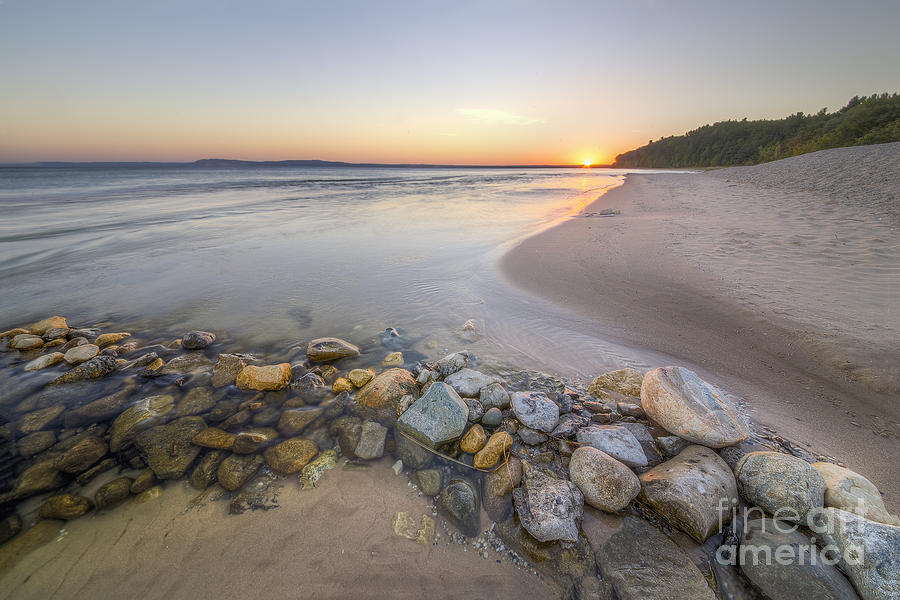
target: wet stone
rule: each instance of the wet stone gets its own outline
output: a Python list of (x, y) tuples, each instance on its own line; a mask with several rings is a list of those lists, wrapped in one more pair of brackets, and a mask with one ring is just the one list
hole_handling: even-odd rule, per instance
[(197, 350), (206, 348), (216, 341), (216, 335), (210, 332), (194, 330), (185, 334), (182, 339), (182, 347), (189, 350)]
[(542, 392), (528, 391), (530, 392), (514, 392), (511, 396), (511, 406), (518, 420), (527, 427), (548, 433), (553, 431), (559, 419), (559, 407), (547, 397), (546, 393)]
[(575, 484), (567, 480), (557, 479), (533, 468), (525, 474), (522, 487), (516, 489), (513, 493), (515, 509), (524, 528), (536, 539), (543, 542), (558, 540), (572, 542), (578, 541), (579, 529), (583, 515), (583, 494)]
[(130, 487), (130, 493), (136, 495), (145, 491), (154, 485), (156, 481), (156, 477), (152, 469), (149, 468), (145, 469), (135, 478)]
[(358, 347), (346, 341), (336, 338), (319, 338), (309, 342), (306, 352), (310, 361), (317, 362), (324, 362), (336, 360), (343, 358), (358, 356), (360, 351)]
[(107, 454), (108, 450), (107, 446), (98, 436), (87, 436), (80, 441), (56, 459), (55, 468), (64, 473), (77, 474), (85, 471)]
[(232, 448), (233, 452), (239, 454), (249, 454), (257, 451), (267, 446), (278, 437), (278, 433), (275, 429), (262, 427), (256, 428), (239, 433), (235, 438)]
[(329, 432), (336, 437), (339, 445), (343, 454), (348, 457), (355, 457), (355, 450), (358, 445), (362, 429), (362, 420), (358, 417), (346, 415), (337, 418), (329, 425)]
[(4, 544), (7, 541), (15, 536), (22, 528), (22, 523), (21, 518), (17, 515), (11, 515), (3, 519), (0, 523), (0, 545)]
[(365, 421), (362, 425), (359, 441), (355, 450), (355, 454), (358, 458), (368, 460), (382, 457), (384, 453), (385, 442), (388, 430), (379, 423), (372, 421)]
[(12, 491), (13, 498), (24, 498), (42, 492), (48, 491), (59, 487), (64, 483), (65, 479), (61, 473), (54, 467), (55, 459), (51, 459), (38, 462), (24, 470), (17, 479)]
[(298, 472), (312, 460), (318, 452), (318, 447), (312, 440), (301, 438), (290, 438), (266, 450), (265, 455), (266, 462), (273, 471), (282, 475), (289, 475)]
[(24, 415), (19, 426), (20, 433), (25, 434), (29, 434), (46, 428), (56, 421), (65, 409), (65, 405), (59, 404), (45, 409), (35, 411)]
[(202, 352), (193, 352), (172, 358), (159, 370), (159, 374), (186, 374), (200, 371), (204, 371), (210, 366), (211, 362), (209, 358)]
[(317, 486), (320, 479), (326, 470), (334, 468), (337, 463), (337, 453), (333, 450), (325, 450), (320, 455), (301, 469), (301, 483), (303, 489), (308, 489)]
[(478, 500), (479, 495), (473, 483), (463, 478), (458, 478), (450, 481), (443, 489), (436, 503), (439, 512), (458, 529), (464, 535), (468, 537), (476, 537), (480, 531), (480, 516)]
[(232, 454), (224, 459), (217, 470), (217, 478), (222, 487), (230, 491), (236, 490), (245, 484), (256, 472), (263, 463), (263, 457), (257, 454), (248, 454), (244, 455), (236, 454)]
[(74, 409), (67, 411), (64, 416), (64, 423), (67, 428), (72, 428), (107, 420), (121, 413), (132, 397), (136, 389), (132, 384), (114, 393)]
[(228, 456), (228, 452), (224, 450), (212, 450), (205, 453), (198, 462), (190, 477), (190, 485), (196, 489), (200, 490), (204, 490), (216, 481), (216, 477), (217, 471), (223, 460)]
[(444, 443), (454, 441), (460, 437), (464, 431), (468, 417), (468, 408), (454, 389), (442, 382), (435, 382), (422, 397), (413, 404), (397, 421), (398, 430), (433, 448)]
[(257, 476), (253, 481), (244, 486), (231, 502), (229, 506), (229, 513), (234, 515), (243, 513), (247, 511), (264, 510), (270, 510), (278, 507), (278, 493), (280, 489), (280, 485), (274, 477), (267, 475)]
[(173, 413), (175, 417), (193, 416), (202, 414), (212, 409), (215, 405), (212, 388), (206, 387), (196, 387), (190, 389), (181, 401), (177, 405)]
[(432, 460), (434, 455), (426, 449), (398, 432), (396, 439), (395, 456), (401, 460), (403, 464), (412, 469), (421, 469), (428, 465)]
[(58, 352), (53, 352), (39, 357), (29, 362), (24, 366), (24, 370), (30, 372), (44, 369), (55, 365), (63, 361), (65, 354)]
[(523, 443), (531, 446), (538, 445), (545, 442), (550, 438), (545, 434), (525, 426), (520, 426), (517, 430), (517, 434)]
[(110, 356), (104, 355), (99, 355), (77, 366), (53, 380), (50, 385), (56, 385), (69, 383), (86, 380), (101, 378), (115, 371), (117, 367), (116, 359)]
[(319, 374), (308, 372), (291, 382), (290, 387), (305, 404), (317, 404), (329, 394), (329, 388), (325, 381)]
[(230, 450), (234, 444), (236, 435), (216, 427), (211, 427), (198, 432), (192, 439), (192, 443), (198, 446), (216, 449), (225, 449)]
[(39, 431), (20, 438), (16, 445), (20, 455), (26, 458), (37, 454), (53, 445), (56, 441), (56, 436), (54, 432), (50, 431)]
[(90, 482), (100, 474), (115, 468), (117, 464), (115, 460), (111, 458), (108, 458), (101, 461), (89, 469), (85, 471), (76, 477), (76, 483), (83, 486)]
[(71, 520), (82, 516), (91, 510), (93, 507), (91, 500), (85, 497), (71, 494), (59, 494), (48, 498), (42, 505), (39, 512), (40, 518), (53, 519)]
[(422, 493), (427, 496), (435, 496), (440, 493), (442, 486), (442, 481), (443, 475), (440, 469), (430, 468), (432, 469), (422, 469), (415, 472), (415, 481)]
[(126, 499), (130, 497), (133, 480), (128, 477), (119, 477), (103, 485), (96, 491), (94, 499), (96, 505), (99, 510), (109, 509), (117, 505)]
[(171, 395), (157, 395), (142, 399), (121, 413), (113, 422), (110, 434), (110, 450), (117, 453), (126, 442), (130, 441), (134, 435), (141, 431), (162, 423), (167, 419), (167, 414), (173, 409), (174, 399)]
[(239, 356), (232, 354), (220, 354), (216, 363), (213, 368), (213, 373), (211, 381), (211, 385), (216, 388), (234, 384), (238, 375), (241, 371), (246, 366), (246, 362)]
[(146, 460), (148, 465), (154, 472), (159, 479), (180, 479), (200, 452), (200, 448), (192, 443), (193, 437), (206, 428), (206, 424), (202, 418), (194, 416), (180, 418), (167, 425), (162, 425), (151, 428), (135, 435), (134, 442)]
[(484, 414), (481, 419), (481, 423), (486, 426), (491, 427), (495, 427), (501, 424), (502, 418), (502, 412), (497, 407), (493, 407), (488, 410)]

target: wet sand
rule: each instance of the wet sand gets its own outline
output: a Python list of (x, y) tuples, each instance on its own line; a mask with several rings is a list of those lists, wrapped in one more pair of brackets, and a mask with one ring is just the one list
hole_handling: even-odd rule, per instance
[[(629, 175), (624, 185), (605, 194), (577, 216), (518, 245), (501, 260), (501, 269), (513, 284), (594, 321), (592, 334), (639, 350), (666, 355), (748, 401), (755, 421), (817, 453), (834, 457), (872, 480), (884, 492), (886, 505), (895, 512), (900, 506), (900, 474), (895, 455), (900, 435), (900, 373), (896, 367), (900, 349), (900, 239), (897, 219), (900, 184), (900, 145), (896, 144), (826, 151), (759, 166), (698, 173)], [(619, 209), (621, 214), (610, 218), (596, 215), (603, 208)]]
[(300, 490), (297, 477), (288, 478), (278, 497), (279, 507), (230, 515), (228, 497), (185, 511), (187, 504), (199, 493), (184, 482), (168, 482), (163, 495), (135, 506), (126, 505), (63, 524), (64, 533), (32, 553), (1, 576), (0, 599), (107, 598), (121, 597), (170, 599), (279, 597), (287, 598), (433, 598), (486, 597), (559, 598), (559, 589), (523, 568), (518, 567), (491, 550), (485, 560), (470, 547), (448, 542), (439, 520), (436, 530), (441, 536), (429, 547), (394, 535), (391, 520), (397, 511), (407, 511), (416, 518), (430, 513), (430, 500), (408, 485), (406, 475), (395, 476), (386, 458), (361, 471), (343, 471), (340, 466), (325, 473), (315, 489)]

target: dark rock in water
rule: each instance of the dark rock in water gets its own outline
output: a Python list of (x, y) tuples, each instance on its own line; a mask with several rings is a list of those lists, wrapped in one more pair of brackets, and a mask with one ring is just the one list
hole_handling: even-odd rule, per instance
[[(738, 552), (737, 557), (744, 575), (771, 600), (793, 600), (803, 598), (813, 598), (825, 600), (853, 600), (858, 597), (852, 586), (836, 567), (821, 560), (811, 561), (811, 552), (820, 552), (810, 539), (786, 523), (777, 523), (770, 518), (748, 521), (741, 540), (741, 544), (753, 548), (752, 552)], [(775, 557), (786, 551), (790, 549), (793, 560), (766, 560), (766, 556)]]
[(93, 423), (107, 420), (121, 413), (124, 407), (128, 404), (137, 388), (131, 384), (112, 394), (66, 412), (64, 416), (64, 425), (68, 428), (74, 428)]
[(231, 399), (220, 400), (211, 411), (204, 415), (205, 420), (212, 423), (219, 423), (228, 419), (237, 412), (240, 404), (237, 400)]
[(523, 443), (530, 446), (534, 446), (545, 442), (549, 439), (547, 435), (538, 431), (525, 426), (520, 426), (517, 430), (517, 434)]
[(180, 375), (200, 371), (206, 371), (211, 363), (210, 359), (202, 352), (197, 351), (175, 357), (168, 361), (159, 371), (160, 374), (175, 374)]
[(204, 454), (193, 471), (190, 477), (190, 483), (193, 488), (200, 490), (204, 490), (216, 480), (216, 473), (223, 460), (228, 456), (228, 452), (221, 450), (212, 450)]
[(69, 449), (57, 459), (55, 465), (57, 469), (63, 472), (73, 474), (77, 474), (86, 470), (108, 453), (108, 449), (105, 443), (97, 436), (87, 436)]
[(178, 418), (170, 424), (153, 427), (138, 434), (134, 439), (135, 444), (145, 458), (148, 465), (154, 472), (159, 479), (180, 479), (202, 449), (192, 443), (193, 437), (206, 428), (206, 423), (200, 416)]
[(359, 441), (354, 452), (357, 457), (361, 459), (368, 460), (379, 458), (383, 456), (387, 432), (387, 428), (374, 421), (365, 421), (362, 425)]
[(24, 498), (42, 492), (48, 491), (56, 488), (60, 486), (65, 482), (65, 477), (54, 467), (55, 459), (51, 459), (38, 462), (24, 470), (18, 477), (11, 493), (13, 498)]
[(223, 429), (232, 430), (239, 429), (252, 419), (253, 413), (249, 408), (245, 408), (235, 413), (223, 421), (219, 426)]
[(443, 476), (441, 469), (432, 468), (428, 469), (422, 469), (415, 472), (415, 480), (421, 492), (427, 496), (435, 496), (441, 492)]
[(165, 422), (168, 414), (174, 407), (174, 397), (166, 394), (147, 397), (137, 402), (125, 410), (113, 421), (110, 434), (110, 448), (111, 452), (117, 452), (139, 432)]
[(415, 442), (398, 433), (395, 439), (396, 443), (395, 452), (396, 457), (401, 460), (406, 467), (413, 469), (421, 469), (430, 464), (434, 456), (432, 453)]
[(55, 519), (72, 520), (84, 515), (92, 509), (93, 505), (90, 499), (83, 496), (68, 494), (61, 494), (47, 498), (41, 507), (39, 512), (40, 518), (51, 519)]
[(214, 333), (194, 330), (189, 332), (182, 337), (182, 347), (189, 350), (197, 350), (206, 348), (216, 341), (216, 337)]
[(21, 530), (22, 526), (21, 518), (17, 515), (12, 515), (0, 521), (0, 546), (16, 535)]
[(704, 577), (691, 560), (678, 546), (662, 533), (641, 519), (633, 516), (628, 516), (624, 520), (620, 529), (600, 545), (595, 547), (598, 566), (604, 578), (612, 584), (619, 598), (623, 600), (669, 600), (675, 598), (687, 598), (699, 600), (715, 600), (716, 596), (709, 587)]
[(269, 406), (254, 414), (252, 420), (252, 422), (255, 426), (264, 427), (272, 426), (278, 423), (282, 413), (280, 409), (274, 406)]
[(224, 459), (217, 471), (217, 478), (221, 486), (227, 490), (232, 491), (237, 489), (244, 485), (256, 472), (263, 463), (263, 457), (258, 454), (250, 454), (244, 455), (236, 454), (232, 454)]
[(358, 347), (343, 340), (336, 338), (319, 338), (309, 342), (306, 353), (310, 361), (317, 362), (325, 362), (337, 360), (342, 358), (358, 356), (360, 351)]
[(480, 421), (485, 411), (480, 401), (473, 398), (464, 398), (463, 400), (469, 409), (468, 414), (468, 421), (472, 423), (476, 423)]
[(325, 419), (331, 420), (336, 418), (344, 413), (351, 402), (351, 400), (348, 392), (344, 391), (339, 394), (329, 401), (322, 404), (321, 407), (324, 411), (322, 415)]
[(350, 408), (353, 413), (365, 419), (376, 420), (385, 425), (393, 425), (398, 415), (398, 407), (402, 398), (407, 395), (412, 395), (414, 399), (419, 397), (419, 389), (410, 372), (404, 369), (392, 368), (377, 375), (356, 392), (355, 402), (351, 403)]
[(290, 387), (306, 404), (311, 405), (317, 404), (326, 397), (330, 389), (322, 377), (315, 373), (308, 372), (290, 383)]
[(492, 407), (484, 413), (481, 419), (481, 423), (485, 426), (490, 427), (495, 427), (501, 424), (502, 418), (502, 412), (497, 407)]
[(229, 508), (229, 514), (241, 514), (249, 510), (270, 510), (279, 506), (277, 498), (280, 485), (274, 476), (264, 475), (256, 478), (242, 489), (231, 502)]
[(69, 341), (57, 349), (64, 353), (72, 349), (89, 343), (88, 339), (81, 337), (72, 337)]
[(182, 400), (176, 405), (173, 415), (175, 418), (187, 416), (193, 416), (202, 414), (212, 409), (215, 405), (215, 401), (212, 388), (206, 387), (196, 387), (189, 390)]
[(314, 408), (285, 410), (281, 415), (276, 428), (283, 434), (287, 436), (292, 436), (297, 434), (304, 430), (307, 426), (318, 418), (322, 416), (324, 409), (319, 407)]
[(397, 430), (410, 436), (432, 448), (444, 443), (455, 441), (464, 433), (468, 418), (468, 407), (453, 388), (442, 382), (435, 382), (429, 387), (427, 392), (399, 417), (396, 426)]
[(250, 454), (267, 446), (278, 437), (278, 432), (271, 428), (255, 428), (239, 433), (235, 438), (234, 443), (231, 449), (234, 453), (241, 454)]
[(486, 474), (483, 481), (483, 499), (484, 507), (490, 518), (497, 522), (504, 521), (513, 514), (512, 492), (521, 482), (523, 471), (522, 462), (516, 457), (510, 457), (506, 464), (495, 470)]
[(353, 457), (361, 435), (362, 427), (362, 419), (354, 416), (344, 415), (334, 420), (329, 427), (329, 431), (332, 436), (336, 437), (343, 454), (348, 457)]
[(473, 483), (463, 478), (458, 478), (450, 481), (443, 489), (437, 501), (438, 511), (442, 514), (467, 537), (476, 537), (480, 532), (480, 515), (478, 503), (478, 493)]
[(507, 408), (510, 403), (510, 398), (509, 394), (503, 386), (499, 383), (494, 383), (481, 388), (479, 395), (479, 400), (486, 411), (492, 408), (496, 408), (500, 410)]
[(531, 468), (525, 475), (523, 485), (513, 492), (514, 504), (522, 525), (538, 540), (546, 542), (556, 540), (574, 542), (578, 540), (578, 533), (583, 515), (583, 494), (575, 484), (567, 480), (557, 479), (535, 468)]
[(53, 380), (49, 385), (55, 385), (75, 382), (85, 380), (101, 378), (115, 371), (117, 367), (116, 360), (114, 357), (106, 355), (99, 355), (79, 365)]
[(406, 338), (401, 330), (391, 327), (379, 334), (379, 340), (383, 346), (391, 350), (402, 350), (406, 348), (410, 345), (411, 341)]
[(16, 445), (20, 455), (26, 458), (37, 454), (53, 445), (56, 441), (56, 435), (51, 431), (38, 431), (19, 439)]
[(298, 472), (314, 458), (318, 452), (318, 447), (313, 440), (302, 438), (290, 438), (266, 450), (264, 454), (265, 461), (274, 472), (283, 475), (290, 475)]
[(113, 507), (126, 499), (130, 496), (133, 480), (128, 477), (119, 477), (103, 485), (96, 491), (94, 499), (97, 508), (101, 510)]
[(64, 412), (65, 406), (61, 404), (57, 404), (48, 408), (31, 412), (23, 416), (22, 420), (19, 425), (19, 432), (26, 435), (46, 428), (57, 421), (59, 416)]
[(83, 486), (91, 481), (100, 474), (116, 467), (116, 461), (110, 457), (101, 461), (76, 477), (76, 483)]
[(225, 449), (229, 450), (233, 447), (236, 435), (216, 427), (210, 427), (197, 433), (192, 439), (193, 444), (206, 448), (221, 449)]
[(94, 340), (101, 334), (101, 330), (98, 328), (78, 328), (76, 329), (70, 329), (67, 333), (68, 339), (82, 338), (86, 338), (86, 340)]
[(152, 469), (146, 468), (135, 478), (130, 487), (130, 493), (137, 495), (151, 488), (157, 481), (156, 477)]
[(465, 352), (458, 352), (446, 356), (436, 362), (436, 369), (442, 376), (446, 377), (467, 367), (469, 362), (469, 353)]

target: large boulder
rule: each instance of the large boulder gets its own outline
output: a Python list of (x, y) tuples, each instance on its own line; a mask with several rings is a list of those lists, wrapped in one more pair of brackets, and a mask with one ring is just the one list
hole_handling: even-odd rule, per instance
[(291, 367), (289, 363), (281, 363), (276, 365), (256, 366), (250, 365), (243, 368), (237, 376), (236, 383), (238, 389), (264, 391), (271, 391), (285, 389), (291, 381)]
[(836, 547), (841, 555), (843, 568), (855, 586), (858, 593), (865, 600), (895, 600), (900, 597), (900, 527), (875, 522), (849, 512), (833, 508), (826, 508), (816, 519), (815, 531), (822, 537), (825, 542)]
[[(858, 597), (852, 586), (836, 567), (823, 560), (811, 560), (812, 552), (819, 552), (810, 538), (785, 523), (764, 518), (749, 521), (746, 525), (741, 540), (742, 550), (737, 553), (743, 573), (752, 584), (772, 600), (793, 600), (805, 598), (827, 600), (854, 600)], [(778, 559), (779, 553), (789, 556), (788, 560)]]
[(176, 420), (169, 424), (156, 426), (138, 433), (134, 439), (134, 443), (144, 456), (148, 465), (159, 479), (181, 479), (202, 448), (192, 443), (192, 439), (200, 432), (206, 429), (206, 423), (201, 417), (193, 416), (187, 416)]
[(327, 338), (320, 338), (310, 341), (307, 347), (307, 356), (311, 362), (319, 362), (334, 361), (342, 358), (359, 356), (360, 351), (358, 347), (341, 339), (325, 337)]
[(553, 431), (559, 419), (559, 407), (544, 392), (534, 391), (514, 392), (511, 396), (511, 405), (517, 419), (526, 426), (542, 432), (549, 433)]
[(444, 381), (454, 389), (460, 396), (472, 398), (478, 397), (482, 389), (492, 384), (501, 383), (498, 378), (468, 368), (464, 368), (446, 377)]
[(737, 505), (738, 495), (735, 478), (729, 466), (713, 451), (703, 446), (693, 445), (682, 451), (678, 456), (651, 469), (640, 476), (642, 499), (670, 523), (687, 533), (701, 544), (718, 530), (719, 525), (730, 520), (733, 507)]
[(630, 467), (640, 467), (649, 464), (641, 445), (632, 432), (622, 426), (598, 425), (592, 425), (578, 430), (576, 439), (579, 443), (588, 445), (602, 451)]
[(585, 502), (598, 509), (609, 512), (617, 512), (622, 510), (637, 496), (641, 489), (638, 479), (628, 467), (606, 453), (591, 446), (583, 446), (574, 450), (569, 463), (569, 478), (583, 494)]
[(669, 432), (700, 445), (717, 448), (739, 443), (750, 435), (750, 429), (745, 419), (720, 390), (699, 378), (695, 373), (682, 367), (662, 367), (651, 371), (644, 376), (641, 391), (642, 407), (647, 415)]
[(863, 476), (850, 470), (828, 462), (816, 462), (811, 465), (819, 471), (826, 483), (826, 488), (824, 500), (827, 507), (831, 507), (857, 514), (870, 520), (890, 525), (900, 526), (900, 519), (888, 513), (879, 491), (875, 485)]
[(740, 495), (750, 503), (763, 509), (778, 519), (807, 524), (808, 516), (823, 508), (826, 484), (819, 472), (808, 463), (794, 456), (770, 451), (750, 452), (739, 460), (734, 471)]
[(384, 424), (392, 424), (397, 417), (402, 398), (408, 394), (417, 399), (420, 391), (411, 373), (405, 369), (393, 368), (385, 371), (377, 375), (356, 392), (355, 402), (351, 406), (352, 411), (363, 418), (376, 420)]
[(444, 443), (455, 441), (464, 433), (468, 417), (468, 408), (454, 389), (442, 382), (435, 382), (429, 388), (426, 394), (412, 404), (397, 420), (397, 430), (410, 436), (422, 443), (432, 448)]
[(568, 480), (558, 479), (531, 467), (524, 475), (523, 485), (513, 491), (514, 506), (522, 525), (535, 539), (544, 542), (559, 540), (569, 542), (577, 542), (579, 538), (579, 530), (583, 515), (583, 496), (578, 486)]

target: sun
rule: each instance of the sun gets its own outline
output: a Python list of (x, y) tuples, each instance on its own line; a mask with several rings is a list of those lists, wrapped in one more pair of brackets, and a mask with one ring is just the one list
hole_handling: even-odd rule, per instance
[(591, 158), (585, 158), (583, 161), (583, 167), (588, 168), (592, 167), (593, 162)]

